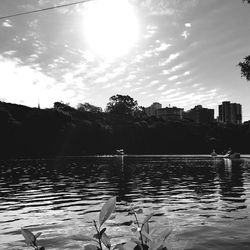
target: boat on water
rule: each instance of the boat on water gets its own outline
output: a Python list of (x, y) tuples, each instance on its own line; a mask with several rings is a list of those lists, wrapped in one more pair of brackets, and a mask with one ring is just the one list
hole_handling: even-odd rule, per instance
[(213, 148), (213, 152), (211, 154), (212, 157), (216, 157), (217, 155), (217, 154)]
[(224, 158), (231, 159), (239, 159), (240, 157), (240, 153), (235, 153), (237, 152), (233, 153), (228, 153), (223, 156)]
[(223, 158), (232, 159), (239, 159), (240, 157), (240, 153), (236, 152), (233, 151), (231, 147), (230, 147), (228, 151), (223, 155)]
[(117, 155), (124, 155), (124, 150), (122, 149), (117, 149), (116, 152)]

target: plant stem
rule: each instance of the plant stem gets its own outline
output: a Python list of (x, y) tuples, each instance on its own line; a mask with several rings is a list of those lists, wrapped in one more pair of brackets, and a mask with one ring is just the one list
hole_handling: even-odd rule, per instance
[(142, 244), (142, 248), (144, 244), (142, 235), (141, 231), (142, 227), (141, 229), (140, 226), (136, 213), (134, 209), (132, 208), (133, 209), (133, 213), (135, 217), (137, 225), (140, 231), (139, 230), (141, 242)]
[(98, 228), (96, 224), (96, 222), (97, 221), (93, 220), (94, 224), (95, 227), (97, 232), (99, 244), (101, 250), (103, 250), (102, 247), (102, 245), (100, 237), (100, 233)]

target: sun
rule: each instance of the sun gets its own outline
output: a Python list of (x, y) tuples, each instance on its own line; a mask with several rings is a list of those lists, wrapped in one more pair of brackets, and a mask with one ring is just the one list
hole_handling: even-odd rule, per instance
[(123, 55), (127, 53), (133, 45), (134, 45), (138, 38), (138, 22), (132, 5), (126, 0), (95, 0), (89, 4), (85, 10), (84, 15), (83, 30), (84, 28), (84, 35), (90, 49), (96, 54), (102, 57), (107, 58), (116, 58)]

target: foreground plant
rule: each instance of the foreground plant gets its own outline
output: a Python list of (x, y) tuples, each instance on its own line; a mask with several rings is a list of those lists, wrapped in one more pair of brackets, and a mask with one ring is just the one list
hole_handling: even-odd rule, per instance
[(106, 228), (102, 228), (103, 223), (110, 218), (111, 214), (115, 211), (116, 199), (115, 197), (112, 197), (104, 204), (100, 212), (99, 217), (99, 227), (94, 219), (93, 224), (95, 228), (96, 232), (92, 237), (83, 235), (78, 235), (72, 236), (72, 239), (79, 241), (87, 242), (91, 242), (93, 244), (89, 244), (84, 247), (85, 250), (101, 250), (105, 249), (130, 250), (167, 250), (166, 241), (172, 230), (168, 229), (163, 230), (159, 235), (155, 235), (155, 230), (150, 231), (149, 226), (149, 221), (155, 213), (152, 213), (145, 217), (145, 218), (140, 225), (137, 215), (143, 213), (142, 209), (135, 210), (132, 206), (129, 213), (135, 216), (135, 227), (131, 228), (136, 237), (132, 237), (128, 242), (115, 245), (113, 248), (111, 245), (111, 241), (110, 237), (106, 233)]
[(133, 214), (135, 218), (135, 222), (136, 227), (132, 228), (132, 231), (137, 234), (138, 238), (131, 238), (131, 241), (137, 244), (137, 246), (133, 249), (138, 250), (136, 249), (149, 250), (158, 250), (162, 249), (163, 250), (167, 250), (166, 240), (171, 233), (173, 229), (168, 228), (164, 230), (159, 234), (155, 235), (156, 230), (154, 230), (150, 231), (149, 222), (149, 220), (154, 216), (154, 212), (145, 217), (142, 223), (140, 224), (138, 219), (137, 214), (142, 214), (143, 210), (141, 209), (135, 210), (133, 206), (132, 205), (130, 213), (128, 214)]
[(40, 232), (34, 235), (30, 230), (23, 228), (21, 228), (21, 232), (23, 236), (25, 239), (25, 241), (27, 245), (32, 247), (36, 250), (45, 250), (45, 248), (41, 246), (38, 246), (37, 242), (37, 238), (42, 234)]
[(90, 244), (85, 246), (84, 250), (103, 250), (103, 244), (107, 249), (111, 249), (111, 245), (110, 238), (105, 232), (107, 228), (102, 228), (102, 226), (106, 220), (108, 220), (113, 212), (115, 211), (116, 199), (116, 197), (112, 197), (104, 204), (99, 214), (99, 227), (97, 224), (95, 220), (93, 220), (93, 222), (96, 232), (97, 233), (93, 235), (93, 237), (82, 235), (78, 235), (72, 236), (72, 239), (80, 241), (87, 241), (92, 242), (95, 244)]
[[(121, 243), (111, 247), (111, 239), (106, 233), (106, 228), (102, 226), (107, 220), (112, 218), (112, 213), (114, 213), (116, 204), (116, 197), (112, 197), (104, 204), (99, 214), (99, 219), (98, 223), (93, 219), (93, 225), (96, 231), (93, 236), (79, 235), (75, 235), (71, 237), (74, 240), (91, 243), (84, 247), (84, 250), (102, 250), (106, 249), (119, 250), (168, 250), (167, 247), (166, 241), (168, 237), (171, 233), (172, 229), (168, 229), (163, 230), (160, 234), (156, 234), (156, 230), (150, 231), (149, 224), (150, 219), (153, 217), (154, 213), (152, 213), (145, 217), (142, 223), (140, 223), (137, 215), (143, 213), (143, 209), (135, 209), (132, 205), (129, 211), (129, 215), (133, 215), (135, 219), (134, 225), (131, 229), (135, 237), (133, 237), (127, 242)], [(29, 229), (21, 228), (21, 232), (24, 237), (26, 242), (28, 246), (32, 246), (36, 250), (45, 250), (45, 248), (37, 245), (37, 238), (42, 234), (38, 232), (35, 236)]]

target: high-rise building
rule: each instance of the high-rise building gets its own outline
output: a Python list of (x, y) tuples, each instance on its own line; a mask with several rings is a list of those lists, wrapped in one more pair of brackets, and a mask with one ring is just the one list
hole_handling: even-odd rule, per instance
[(186, 112), (185, 112), (184, 116), (185, 118), (190, 120), (196, 123), (210, 123), (214, 122), (214, 109), (203, 108), (202, 105), (197, 105), (192, 109)]
[(225, 101), (220, 105), (219, 106), (219, 122), (225, 123), (228, 124), (242, 124), (242, 108), (241, 104), (235, 103), (230, 103), (229, 101)]
[(184, 109), (183, 108), (171, 107), (167, 107), (165, 108), (157, 109), (156, 112), (156, 117), (158, 118), (162, 118), (164, 120), (169, 121), (173, 121), (182, 120), (183, 118), (183, 113)]
[(162, 108), (162, 104), (158, 103), (159, 102), (154, 102), (152, 105), (146, 108), (145, 109), (145, 113), (149, 116), (156, 116), (156, 110), (160, 109)]

